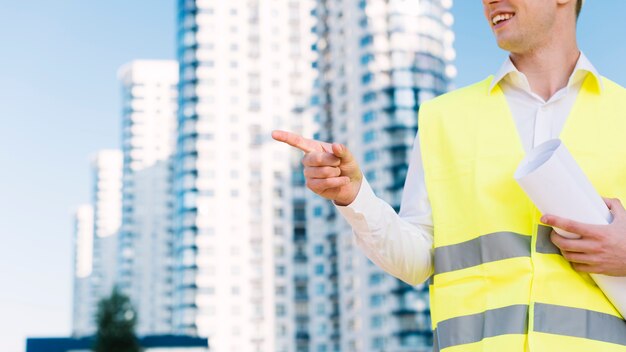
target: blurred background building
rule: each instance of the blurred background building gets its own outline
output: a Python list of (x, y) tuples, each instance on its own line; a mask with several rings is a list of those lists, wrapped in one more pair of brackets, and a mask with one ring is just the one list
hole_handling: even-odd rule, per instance
[[(455, 71), (452, 61), (454, 57), (451, 8), (452, 0), (362, 0), (344, 1), (318, 0), (315, 11), (317, 40), (316, 44), (317, 58), (313, 65), (318, 69), (312, 107), (318, 128), (313, 138), (346, 144), (358, 160), (366, 177), (377, 195), (398, 211), (411, 151), (417, 128), (417, 115), (421, 103), (447, 91)], [(309, 327), (311, 334), (311, 351), (426, 351), (432, 348), (432, 340), (427, 285), (412, 287), (386, 274), (371, 262), (355, 247), (350, 228), (343, 219), (338, 218), (334, 205), (309, 192), (306, 228), (309, 236), (311, 317)]]
[(176, 61), (136, 60), (122, 67), (118, 74), (122, 87), (122, 148), (123, 158), (122, 225), (120, 233), (116, 283), (122, 292), (129, 296), (138, 315), (138, 335), (172, 333), (172, 275), (173, 253), (172, 218), (172, 164), (176, 141), (178, 94), (178, 65)]
[[(208, 336), (213, 349), (219, 351), (294, 351), (293, 260), (293, 200), (291, 150), (270, 140), (271, 129), (290, 129), (301, 127), (311, 88), (311, 17), (312, 1), (292, 0), (268, 1), (255, 0), (231, 2), (198, 0), (178, 2), (178, 54), (180, 65), (180, 104), (174, 186), (175, 202), (174, 225), (174, 326), (175, 332)], [(302, 207), (302, 191), (297, 206)]]
[[(121, 223), (122, 187), (122, 153), (118, 150), (101, 150), (93, 157), (92, 166), (92, 180), (93, 184), (91, 204), (81, 206), (75, 214), (75, 267), (73, 309), (74, 322), (72, 331), (74, 336), (85, 336), (95, 333), (95, 316), (98, 299), (110, 295), (115, 283), (115, 273), (117, 266), (118, 240)], [(91, 243), (94, 248), (88, 248)]]
[[(93, 316), (97, 300), (109, 294), (114, 284), (130, 297), (138, 314), (138, 334), (172, 334), (208, 337), (213, 351), (333, 352), (338, 351), (424, 351), (432, 348), (427, 287), (412, 287), (380, 271), (354, 245), (350, 227), (337, 215), (333, 204), (305, 190), (299, 152), (270, 139), (271, 129), (286, 129), (321, 140), (345, 143), (354, 152), (375, 192), (398, 210), (416, 128), (419, 104), (448, 90), (455, 73), (451, 8), (453, 0), (293, 0), (220, 2), (212, 0), (179, 0), (177, 8), (177, 62), (136, 60), (119, 69), (123, 102), (121, 151), (104, 151), (95, 158), (93, 216), (85, 206), (76, 213), (76, 259), (73, 334), (80, 338), (94, 333)], [(93, 264), (89, 246), (89, 236), (93, 236)]]
[(302, 128), (302, 120), (310, 97), (312, 2), (299, 0), (223, 2), (199, 1), (179, 1), (178, 30), (178, 53), (181, 73), (178, 147), (175, 166), (175, 264), (174, 327), (176, 332), (208, 336), (214, 349), (220, 351), (294, 351), (294, 332), (292, 275), (294, 197), (299, 197), (298, 209), (303, 209), (303, 193), (291, 188), (293, 152), (269, 140), (273, 128), (294, 129)]
[(93, 316), (94, 312), (93, 307), (94, 302), (90, 299), (91, 295), (90, 288), (90, 276), (92, 272), (93, 250), (93, 233), (94, 229), (93, 208), (90, 204), (85, 204), (78, 207), (74, 214), (74, 267), (73, 310), (72, 314), (73, 326), (72, 335), (77, 336), (90, 335), (93, 331)]

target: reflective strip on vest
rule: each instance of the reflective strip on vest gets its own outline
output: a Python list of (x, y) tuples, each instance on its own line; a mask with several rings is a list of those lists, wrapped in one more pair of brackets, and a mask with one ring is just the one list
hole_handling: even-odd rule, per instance
[[(538, 303), (534, 303), (534, 331), (551, 334), (583, 338), (626, 346), (626, 322), (620, 318), (612, 315), (584, 309)], [(452, 318), (439, 323), (433, 333), (434, 351), (454, 346), (478, 342), (486, 338), (510, 334), (526, 334), (528, 323), (528, 305), (513, 305), (476, 314)]]
[(530, 249), (531, 237), (511, 232), (497, 232), (479, 237), (472, 240), (457, 244), (439, 247), (434, 248), (434, 268), (435, 274), (439, 274), (462, 269), (500, 260), (518, 257), (530, 257), (531, 252)]
[(439, 322), (434, 332), (435, 343), (438, 349), (443, 349), (453, 346), (471, 343), (478, 342), (485, 338), (509, 334), (526, 334), (528, 325), (528, 305), (513, 305), (505, 307), (486, 311), (481, 313), (453, 318)]
[(538, 225), (537, 237), (536, 246), (536, 252), (544, 254), (556, 254), (561, 255), (559, 248), (551, 241), (550, 236), (552, 229), (551, 227), (542, 225)]
[(552, 334), (578, 337), (617, 344), (626, 346), (626, 322), (621, 318), (611, 315), (599, 312), (577, 308), (537, 303), (534, 304), (534, 331)]

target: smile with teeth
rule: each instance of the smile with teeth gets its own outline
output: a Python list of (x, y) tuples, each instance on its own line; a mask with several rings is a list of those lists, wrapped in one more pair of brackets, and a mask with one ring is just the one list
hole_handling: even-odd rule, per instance
[(512, 13), (506, 13), (504, 14), (500, 14), (493, 17), (492, 22), (494, 26), (501, 22), (511, 19), (515, 15)]

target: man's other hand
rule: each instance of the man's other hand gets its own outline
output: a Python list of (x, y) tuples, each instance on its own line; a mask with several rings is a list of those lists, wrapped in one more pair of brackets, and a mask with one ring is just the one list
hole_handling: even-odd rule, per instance
[(553, 230), (551, 234), (551, 240), (558, 247), (565, 258), (570, 262), (576, 271), (617, 276), (626, 276), (626, 211), (619, 199), (612, 199), (604, 198), (605, 202), (613, 215), (613, 222), (608, 225), (590, 225), (551, 215), (544, 215), (541, 220), (545, 224), (579, 235), (579, 239), (570, 239), (560, 236)]

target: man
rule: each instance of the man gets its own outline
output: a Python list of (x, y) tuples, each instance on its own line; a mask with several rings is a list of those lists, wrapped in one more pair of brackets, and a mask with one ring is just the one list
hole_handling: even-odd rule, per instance
[[(407, 176), (400, 214), (374, 195), (352, 155), (345, 146), (314, 141), (283, 131), (274, 131), (273, 138), (304, 150), (303, 165), (308, 187), (316, 193), (334, 201), (355, 232), (357, 242), (370, 259), (389, 273), (411, 284), (422, 282), (432, 275), (430, 288), (432, 317), (436, 349), (444, 351), (626, 351), (626, 323), (586, 273), (626, 276), (626, 212), (618, 199), (626, 199), (626, 146), (626, 90), (600, 76), (576, 45), (576, 22), (583, 0), (483, 0), (484, 13), (495, 35), (498, 45), (511, 54), (498, 73), (481, 82), (438, 97), (420, 107), (419, 128)], [(546, 140), (559, 137), (563, 140), (597, 189), (605, 198), (615, 220), (607, 226), (587, 225), (549, 215), (542, 216), (513, 179), (514, 171), (526, 152)], [(579, 234), (582, 238), (574, 240), (559, 237), (546, 224)]]

